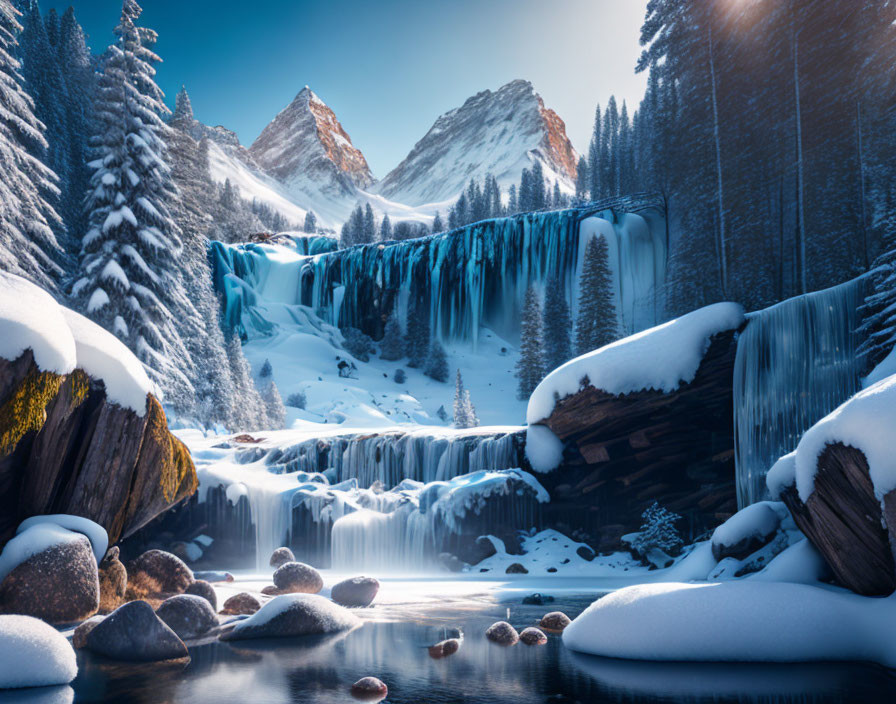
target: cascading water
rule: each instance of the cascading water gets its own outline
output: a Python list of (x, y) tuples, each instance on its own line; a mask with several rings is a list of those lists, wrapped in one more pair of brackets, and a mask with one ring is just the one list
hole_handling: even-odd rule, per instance
[(742, 507), (768, 497), (764, 475), (779, 457), (793, 450), (804, 432), (861, 388), (862, 358), (855, 352), (861, 341), (857, 332), (860, 322), (860, 308), (864, 303), (865, 279), (859, 278), (831, 288), (790, 299), (748, 316), (748, 324), (738, 339), (734, 375), (735, 452), (738, 505)]
[[(584, 208), (526, 214), (480, 222), (452, 231), (409, 241), (369, 244), (308, 257), (297, 251), (292, 263), (293, 287), (282, 287), (287, 303), (307, 305), (323, 320), (333, 325), (358, 328), (378, 339), (386, 316), (395, 308), (404, 320), (410, 300), (428, 308), (433, 333), (440, 339), (470, 341), (475, 347), (482, 326), (511, 341), (517, 338), (524, 294), (530, 284), (542, 285), (555, 278), (565, 290), (570, 308), (576, 309), (579, 273), (586, 239), (598, 233), (606, 238), (614, 280), (614, 294), (622, 331), (629, 333), (654, 325), (663, 319), (663, 290), (666, 264), (665, 221), (655, 198), (646, 196), (612, 199)], [(276, 276), (270, 248), (255, 244), (233, 246), (212, 242), (211, 252), (216, 290), (222, 295), (225, 321), (248, 336), (243, 317), (263, 287), (267, 298), (271, 298), (270, 280)]]

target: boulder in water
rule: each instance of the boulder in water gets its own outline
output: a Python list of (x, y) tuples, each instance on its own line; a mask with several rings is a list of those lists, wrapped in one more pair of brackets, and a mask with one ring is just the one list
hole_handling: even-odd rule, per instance
[(380, 701), (388, 695), (388, 688), (382, 681), (374, 677), (364, 677), (353, 684), (351, 688), (351, 694), (356, 698), (365, 701)]
[(456, 638), (450, 638), (442, 641), (428, 648), (429, 656), (434, 659), (440, 659), (444, 657), (447, 657), (455, 653), (460, 649), (461, 641)]
[(516, 630), (507, 622), (501, 621), (495, 623), (486, 630), (486, 638), (492, 642), (504, 646), (511, 646), (516, 644), (519, 640), (519, 635)]
[(235, 624), (233, 628), (220, 636), (221, 640), (233, 641), (234, 640), (328, 634), (350, 629), (361, 623), (349, 610), (319, 595), (309, 594), (285, 594), (274, 598), (253, 615)]
[(520, 563), (513, 563), (507, 567), (505, 571), (506, 574), (528, 574), (527, 568)]
[(153, 549), (145, 552), (128, 565), (128, 596), (132, 598), (139, 598), (145, 596), (164, 594), (182, 594), (194, 580), (192, 571), (181, 559), (171, 553), (161, 550)]
[(289, 562), (297, 562), (294, 554), (288, 547), (279, 547), (272, 554), (269, 562), (270, 566), (276, 569)]
[(380, 584), (375, 578), (361, 576), (342, 581), (333, 587), (331, 591), (331, 597), (334, 602), (346, 607), (367, 607), (372, 603), (378, 592)]
[(519, 638), (522, 643), (529, 646), (540, 645), (544, 645), (547, 643), (548, 639), (545, 633), (538, 628), (532, 627), (527, 627), (519, 634)]
[(159, 618), (147, 602), (140, 600), (126, 603), (107, 616), (87, 634), (86, 649), (97, 654), (116, 660), (136, 662), (150, 662), (188, 657), (188, 651), (185, 644), (169, 626)]
[(279, 589), (289, 593), (299, 593), (316, 594), (323, 588), (323, 581), (318, 571), (314, 568), (304, 563), (296, 562), (287, 562), (275, 571), (273, 577), (274, 585)]
[(0, 582), (0, 612), (32, 616), (54, 624), (82, 621), (97, 612), (99, 605), (100, 592), (97, 564), (91, 544), (87, 537), (50, 523), (39, 523), (19, 534), (6, 545), (0, 557), (0, 575), (8, 569)]
[(219, 625), (217, 615), (206, 598), (192, 594), (180, 594), (167, 599), (157, 608), (156, 615), (163, 621), (182, 639), (193, 639), (204, 635)]
[(261, 607), (260, 602), (252, 595), (247, 592), (243, 592), (230, 597), (224, 602), (221, 613), (227, 615), (251, 615), (258, 611)]
[(185, 594), (190, 594), (199, 596), (207, 600), (211, 605), (213, 610), (217, 610), (217, 596), (212, 586), (207, 581), (201, 580), (195, 580), (186, 589)]
[(557, 633), (562, 632), (571, 622), (568, 616), (562, 612), (557, 611), (546, 614), (540, 621), (539, 626), (546, 631)]

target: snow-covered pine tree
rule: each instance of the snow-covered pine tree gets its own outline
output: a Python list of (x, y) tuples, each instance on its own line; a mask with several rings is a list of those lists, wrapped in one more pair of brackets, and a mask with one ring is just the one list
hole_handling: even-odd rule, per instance
[(409, 303), (407, 317), (407, 326), (405, 338), (405, 352), (408, 359), (408, 366), (416, 368), (424, 366), (427, 360), (430, 349), (430, 336), (429, 313), (425, 304), (418, 300), (413, 300)]
[(559, 280), (553, 279), (548, 282), (545, 293), (544, 314), (544, 360), (546, 372), (552, 371), (572, 358), (571, 331), (572, 324), (569, 309), (564, 292), (564, 287)]
[(392, 239), (392, 226), (388, 214), (386, 214), (381, 222), (379, 239), (382, 241), (388, 241)]
[(517, 193), (517, 188), (515, 184), (511, 184), (508, 194), (508, 201), (507, 212), (510, 216), (516, 214), (520, 211), (519, 208)]
[(63, 253), (52, 228), (60, 226), (60, 219), (50, 202), (59, 195), (54, 173), (33, 154), (48, 147), (43, 132), (44, 126), (33, 114), (33, 102), (24, 89), (17, 59), (17, 34), (21, 29), (17, 11), (8, 0), (0, 0), (0, 269), (21, 275), (50, 290), (56, 290), (62, 271), (59, 262)]
[(448, 381), (449, 375), (449, 368), (446, 354), (444, 349), (438, 341), (433, 341), (429, 353), (424, 370), (424, 374), (436, 381), (444, 383)]
[(396, 361), (404, 357), (404, 341), (401, 327), (397, 314), (393, 311), (386, 323), (383, 338), (380, 344), (380, 358), (389, 361)]
[(576, 198), (581, 201), (588, 200), (589, 184), (589, 169), (588, 164), (584, 156), (580, 156), (577, 166), (577, 171), (575, 189)]
[(617, 339), (617, 317), (612, 292), (612, 276), (609, 265), (608, 246), (603, 236), (589, 238), (585, 252), (580, 284), (580, 291), (576, 329), (576, 353), (581, 355), (604, 346)]
[(251, 371), (242, 351), (242, 347), (239, 337), (236, 332), (231, 330), (225, 334), (226, 343), (225, 350), (233, 383), (233, 396), (235, 403), (231, 410), (232, 424), (230, 428), (235, 431), (242, 430), (256, 430), (268, 427), (268, 411), (255, 383), (252, 377)]
[(678, 553), (683, 543), (682, 538), (675, 526), (682, 517), (664, 508), (655, 501), (642, 515), (642, 523), (640, 532), (632, 544), (633, 548), (642, 556), (646, 557), (650, 550), (657, 548), (673, 556)]
[(542, 312), (537, 291), (531, 284), (527, 290), (522, 315), (520, 339), (520, 358), (517, 364), (516, 373), (519, 381), (518, 386), (518, 399), (523, 400), (528, 399), (536, 387), (541, 381), (544, 375), (544, 354), (542, 337), (543, 325)]
[(463, 380), (459, 368), (456, 374), (456, 384), (453, 411), (453, 423), (456, 428), (469, 428), (479, 426), (479, 421), (475, 409), (471, 401), (469, 390), (464, 387)]
[[(56, 49), (50, 41), (37, 2), (31, 2), (23, 7), (24, 14), (22, 20), (23, 29), (18, 39), (22, 74), (26, 91), (33, 101), (33, 111), (36, 118), (43, 123), (46, 146), (35, 144), (33, 153), (57, 175), (59, 191), (52, 200), (53, 206), (64, 220), (69, 214), (64, 207), (63, 195), (69, 193), (68, 175), (71, 171), (70, 154), (68, 147), (69, 128), (66, 107), (66, 89), (59, 63), (59, 57)], [(60, 219), (53, 227), (58, 241), (62, 244), (66, 239), (66, 227)]]
[(591, 200), (597, 200), (603, 196), (602, 187), (602, 177), (603, 169), (601, 149), (602, 143), (602, 137), (601, 133), (602, 125), (601, 107), (598, 103), (595, 112), (595, 116), (592, 137), (589, 145), (588, 166), (588, 187), (589, 195)]
[(547, 199), (547, 195), (542, 164), (539, 160), (535, 160), (531, 172), (531, 188), (532, 210), (539, 210), (546, 207)]
[(370, 203), (367, 203), (364, 210), (363, 229), (363, 243), (370, 243), (376, 241), (376, 226), (374, 213)]
[(868, 356), (869, 368), (877, 364), (896, 347), (896, 215), (890, 214), (891, 222), (883, 239), (884, 250), (874, 263), (870, 280), (870, 290), (865, 300), (866, 315), (861, 331), (866, 337), (858, 351)]
[(88, 316), (123, 340), (145, 365), (149, 373), (165, 392), (165, 402), (176, 409), (191, 406), (194, 391), (184, 371), (192, 366), (189, 355), (175, 327), (174, 315), (186, 306), (178, 272), (181, 241), (167, 205), (177, 196), (166, 160), (165, 137), (169, 129), (159, 116), (167, 113), (162, 92), (154, 82), (154, 64), (160, 60), (152, 50), (157, 34), (135, 24), (142, 11), (136, 0), (125, 0), (119, 24), (114, 30), (119, 40), (107, 50), (99, 85), (95, 135), (91, 142), (94, 159), (86, 205), (89, 215), (89, 228), (82, 238), (80, 277), (71, 292)]
[(278, 389), (273, 378), (273, 370), (270, 361), (266, 359), (259, 372), (257, 386), (266, 411), (266, 428), (279, 429), (285, 427), (286, 416), (285, 407)]
[(311, 234), (316, 233), (317, 229), (317, 218), (315, 214), (312, 210), (308, 210), (306, 214), (303, 227), (304, 232)]
[(440, 215), (439, 211), (436, 211), (433, 221), (432, 226), (432, 233), (435, 234), (444, 231), (444, 225)]
[(66, 145), (69, 151), (69, 170), (61, 184), (60, 212), (68, 229), (66, 244), (73, 258), (77, 257), (81, 248), (80, 236), (86, 230), (87, 218), (83, 201), (88, 190), (91, 170), (88, 164), (88, 154), (97, 84), (94, 61), (87, 46), (85, 33), (75, 17), (73, 8), (69, 7), (62, 16), (59, 25), (59, 37), (57, 49), (59, 64), (65, 84), (65, 108), (68, 133)]

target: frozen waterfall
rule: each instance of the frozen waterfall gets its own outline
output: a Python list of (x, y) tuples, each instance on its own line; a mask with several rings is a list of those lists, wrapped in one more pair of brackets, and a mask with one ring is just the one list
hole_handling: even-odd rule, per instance
[(860, 341), (857, 331), (860, 321), (859, 309), (864, 303), (865, 279), (859, 278), (831, 288), (790, 299), (748, 316), (748, 323), (738, 340), (734, 374), (735, 453), (738, 505), (742, 507), (768, 497), (764, 475), (779, 457), (793, 450), (804, 432), (861, 388), (862, 359), (855, 353)]
[[(433, 333), (443, 340), (466, 340), (475, 345), (483, 325), (507, 340), (517, 340), (523, 299), (529, 284), (542, 286), (554, 278), (562, 284), (571, 308), (575, 313), (584, 244), (590, 236), (603, 235), (608, 244), (621, 332), (627, 334), (654, 325), (663, 319), (663, 292), (666, 263), (665, 219), (654, 197), (644, 196), (614, 199), (581, 208), (524, 214), (480, 222), (448, 232), (408, 241), (369, 244), (310, 256), (297, 249), (290, 257), (267, 244), (228, 245), (212, 242), (211, 253), (216, 289), (223, 295), (225, 320), (250, 338), (246, 317), (261, 291), (266, 299), (307, 306), (332, 326), (359, 328), (378, 340), (387, 316), (394, 308), (404, 320), (410, 301), (429, 310)], [(264, 325), (250, 319), (248, 324), (264, 334)]]

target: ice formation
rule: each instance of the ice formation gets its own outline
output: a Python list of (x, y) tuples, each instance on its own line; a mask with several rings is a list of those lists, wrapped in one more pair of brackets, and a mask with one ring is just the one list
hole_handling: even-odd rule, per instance
[(734, 377), (735, 449), (738, 501), (741, 507), (767, 497), (765, 477), (768, 470), (781, 456), (795, 449), (804, 432), (861, 388), (862, 359), (857, 355), (859, 311), (864, 302), (865, 280), (860, 278), (835, 287), (790, 299), (748, 316), (748, 323), (738, 340)]
[[(634, 331), (653, 325), (662, 318), (666, 251), (664, 221), (653, 203), (616, 199), (592, 208), (534, 213), (480, 222), (457, 230), (403, 242), (375, 243), (315, 256), (294, 257), (289, 276), (276, 277), (284, 303), (303, 304), (333, 326), (357, 328), (379, 338), (383, 318), (395, 304), (403, 322), (410, 300), (423, 301), (428, 308), (433, 332), (439, 340), (464, 340), (476, 345), (482, 327), (489, 328), (505, 339), (516, 340), (524, 293), (530, 284), (543, 285), (551, 278), (559, 279), (574, 310), (577, 299), (577, 276), (587, 239), (599, 233), (607, 239), (614, 278), (614, 295), (623, 330)], [(246, 334), (245, 316), (255, 301), (255, 292), (262, 288), (270, 299), (270, 272), (284, 262), (263, 261), (276, 257), (273, 246), (212, 244), (215, 286), (224, 298), (225, 320)]]

